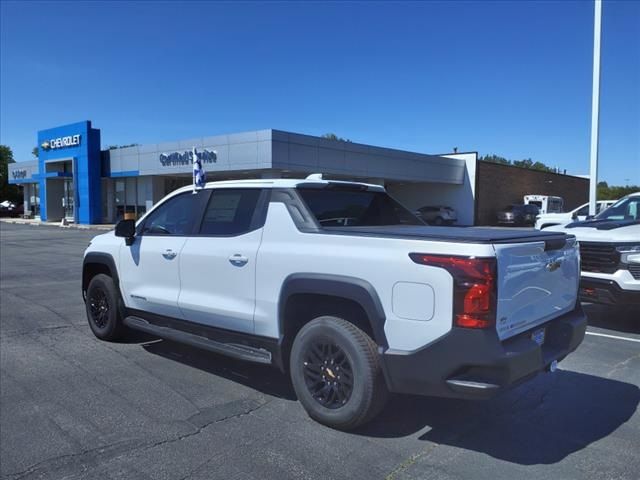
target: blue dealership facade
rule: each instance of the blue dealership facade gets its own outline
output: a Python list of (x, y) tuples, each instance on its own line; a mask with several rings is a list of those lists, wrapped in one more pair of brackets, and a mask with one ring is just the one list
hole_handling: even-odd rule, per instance
[(202, 163), (209, 181), (245, 178), (299, 178), (319, 171), (332, 179), (352, 179), (383, 184), (398, 198), (413, 209), (430, 202), (429, 196), (453, 206), (466, 216), (458, 223), (473, 224), (473, 213), (476, 154), (431, 155), (335, 140), (272, 129), (192, 138), (186, 140), (127, 146), (122, 148), (101, 149), (101, 133), (89, 120), (38, 131), (38, 160), (17, 162), (9, 165), (9, 182), (23, 187), (25, 212), (45, 222), (56, 222), (63, 219), (81, 224), (113, 223), (129, 215), (137, 219), (169, 192), (181, 186), (190, 184), (194, 149)]
[[(34, 162), (20, 162), (12, 165), (9, 172), (9, 183), (30, 185), (40, 198), (39, 205), (39, 215), (44, 222), (49, 218), (58, 220), (73, 210), (73, 218), (80, 224), (100, 223), (101, 219), (100, 203), (101, 171), (100, 130), (92, 128), (91, 122), (86, 121), (44, 130), (38, 132), (38, 160)], [(54, 198), (61, 202), (47, 201)]]

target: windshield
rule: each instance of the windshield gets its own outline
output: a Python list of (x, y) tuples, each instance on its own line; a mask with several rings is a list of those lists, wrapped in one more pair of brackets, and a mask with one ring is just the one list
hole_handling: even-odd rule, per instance
[(397, 225), (423, 225), (425, 224), (408, 210), (384, 192), (352, 189), (312, 188), (298, 188), (301, 196), (322, 227), (378, 226)]
[(595, 216), (596, 219), (601, 220), (640, 220), (640, 196), (635, 196), (633, 197), (629, 197), (622, 199), (610, 207)]

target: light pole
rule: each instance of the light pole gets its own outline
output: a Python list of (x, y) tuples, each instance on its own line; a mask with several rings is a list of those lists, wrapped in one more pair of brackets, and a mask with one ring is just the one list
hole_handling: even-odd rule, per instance
[(599, 116), (600, 73), (601, 16), (602, 14), (602, 5), (601, 0), (594, 0), (594, 36), (593, 59), (592, 107), (591, 137), (590, 154), (590, 177), (589, 200), (589, 215), (596, 215), (596, 209), (597, 176), (598, 150)]

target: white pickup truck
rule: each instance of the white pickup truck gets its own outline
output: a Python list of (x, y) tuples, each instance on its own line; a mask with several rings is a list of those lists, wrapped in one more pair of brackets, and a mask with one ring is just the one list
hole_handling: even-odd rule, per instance
[[(587, 219), (589, 210), (589, 204), (586, 203), (571, 211), (559, 213), (541, 213), (536, 216), (535, 228), (541, 230), (556, 225), (566, 225), (575, 221), (583, 221)], [(596, 214), (597, 214), (605, 210), (618, 201), (616, 200), (604, 200), (596, 202)]]
[(373, 418), (383, 406), (389, 392), (468, 398), (487, 398), (542, 371), (551, 370), (582, 342), (587, 322), (578, 301), (579, 255), (575, 237), (563, 233), (427, 226), (379, 187), (363, 183), (326, 181), (318, 175), (302, 180), (251, 180), (210, 183), (195, 193), (187, 186), (170, 194), (138, 221), (122, 220), (114, 231), (95, 237), (84, 254), (82, 288), (89, 324), (96, 337), (109, 341), (123, 334), (127, 327), (239, 359), (268, 364), (289, 372), (298, 398), (311, 417), (334, 428), (351, 429)]
[(619, 200), (613, 205), (589, 220), (573, 222), (565, 226), (554, 226), (543, 230), (561, 232), (575, 235), (580, 242), (581, 260), (581, 281), (580, 296), (583, 301), (618, 306), (640, 313), (640, 192), (636, 192)]

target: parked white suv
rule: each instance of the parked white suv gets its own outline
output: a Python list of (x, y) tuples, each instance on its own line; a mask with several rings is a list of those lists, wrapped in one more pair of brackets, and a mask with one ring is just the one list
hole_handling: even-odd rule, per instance
[(574, 237), (563, 233), (427, 226), (375, 184), (326, 181), (314, 176), (304, 180), (252, 180), (211, 183), (195, 193), (187, 186), (169, 195), (137, 222), (122, 220), (114, 231), (94, 237), (84, 256), (82, 287), (89, 324), (96, 337), (109, 341), (123, 334), (124, 326), (239, 359), (268, 364), (289, 372), (297, 397), (312, 418), (336, 428), (351, 429), (369, 420), (380, 411), (389, 392), (485, 399), (556, 364), (582, 342), (587, 322), (578, 301), (579, 254)]
[(580, 297), (584, 301), (635, 308), (640, 314), (640, 192), (636, 192), (621, 199), (616, 203), (590, 220), (575, 222), (565, 226), (548, 227), (544, 232), (555, 231), (573, 234), (579, 239), (581, 258), (581, 276)]
[[(556, 225), (566, 225), (575, 221), (582, 221), (587, 218), (589, 210), (589, 204), (587, 203), (575, 209), (568, 212), (558, 213), (541, 213), (536, 218), (535, 228), (539, 230)], [(617, 202), (617, 200), (604, 200), (596, 202), (596, 214), (598, 214)]]
[(444, 225), (451, 225), (457, 221), (457, 213), (453, 208), (445, 206), (423, 206), (416, 211), (416, 215), (427, 223), (430, 224), (439, 226)]

